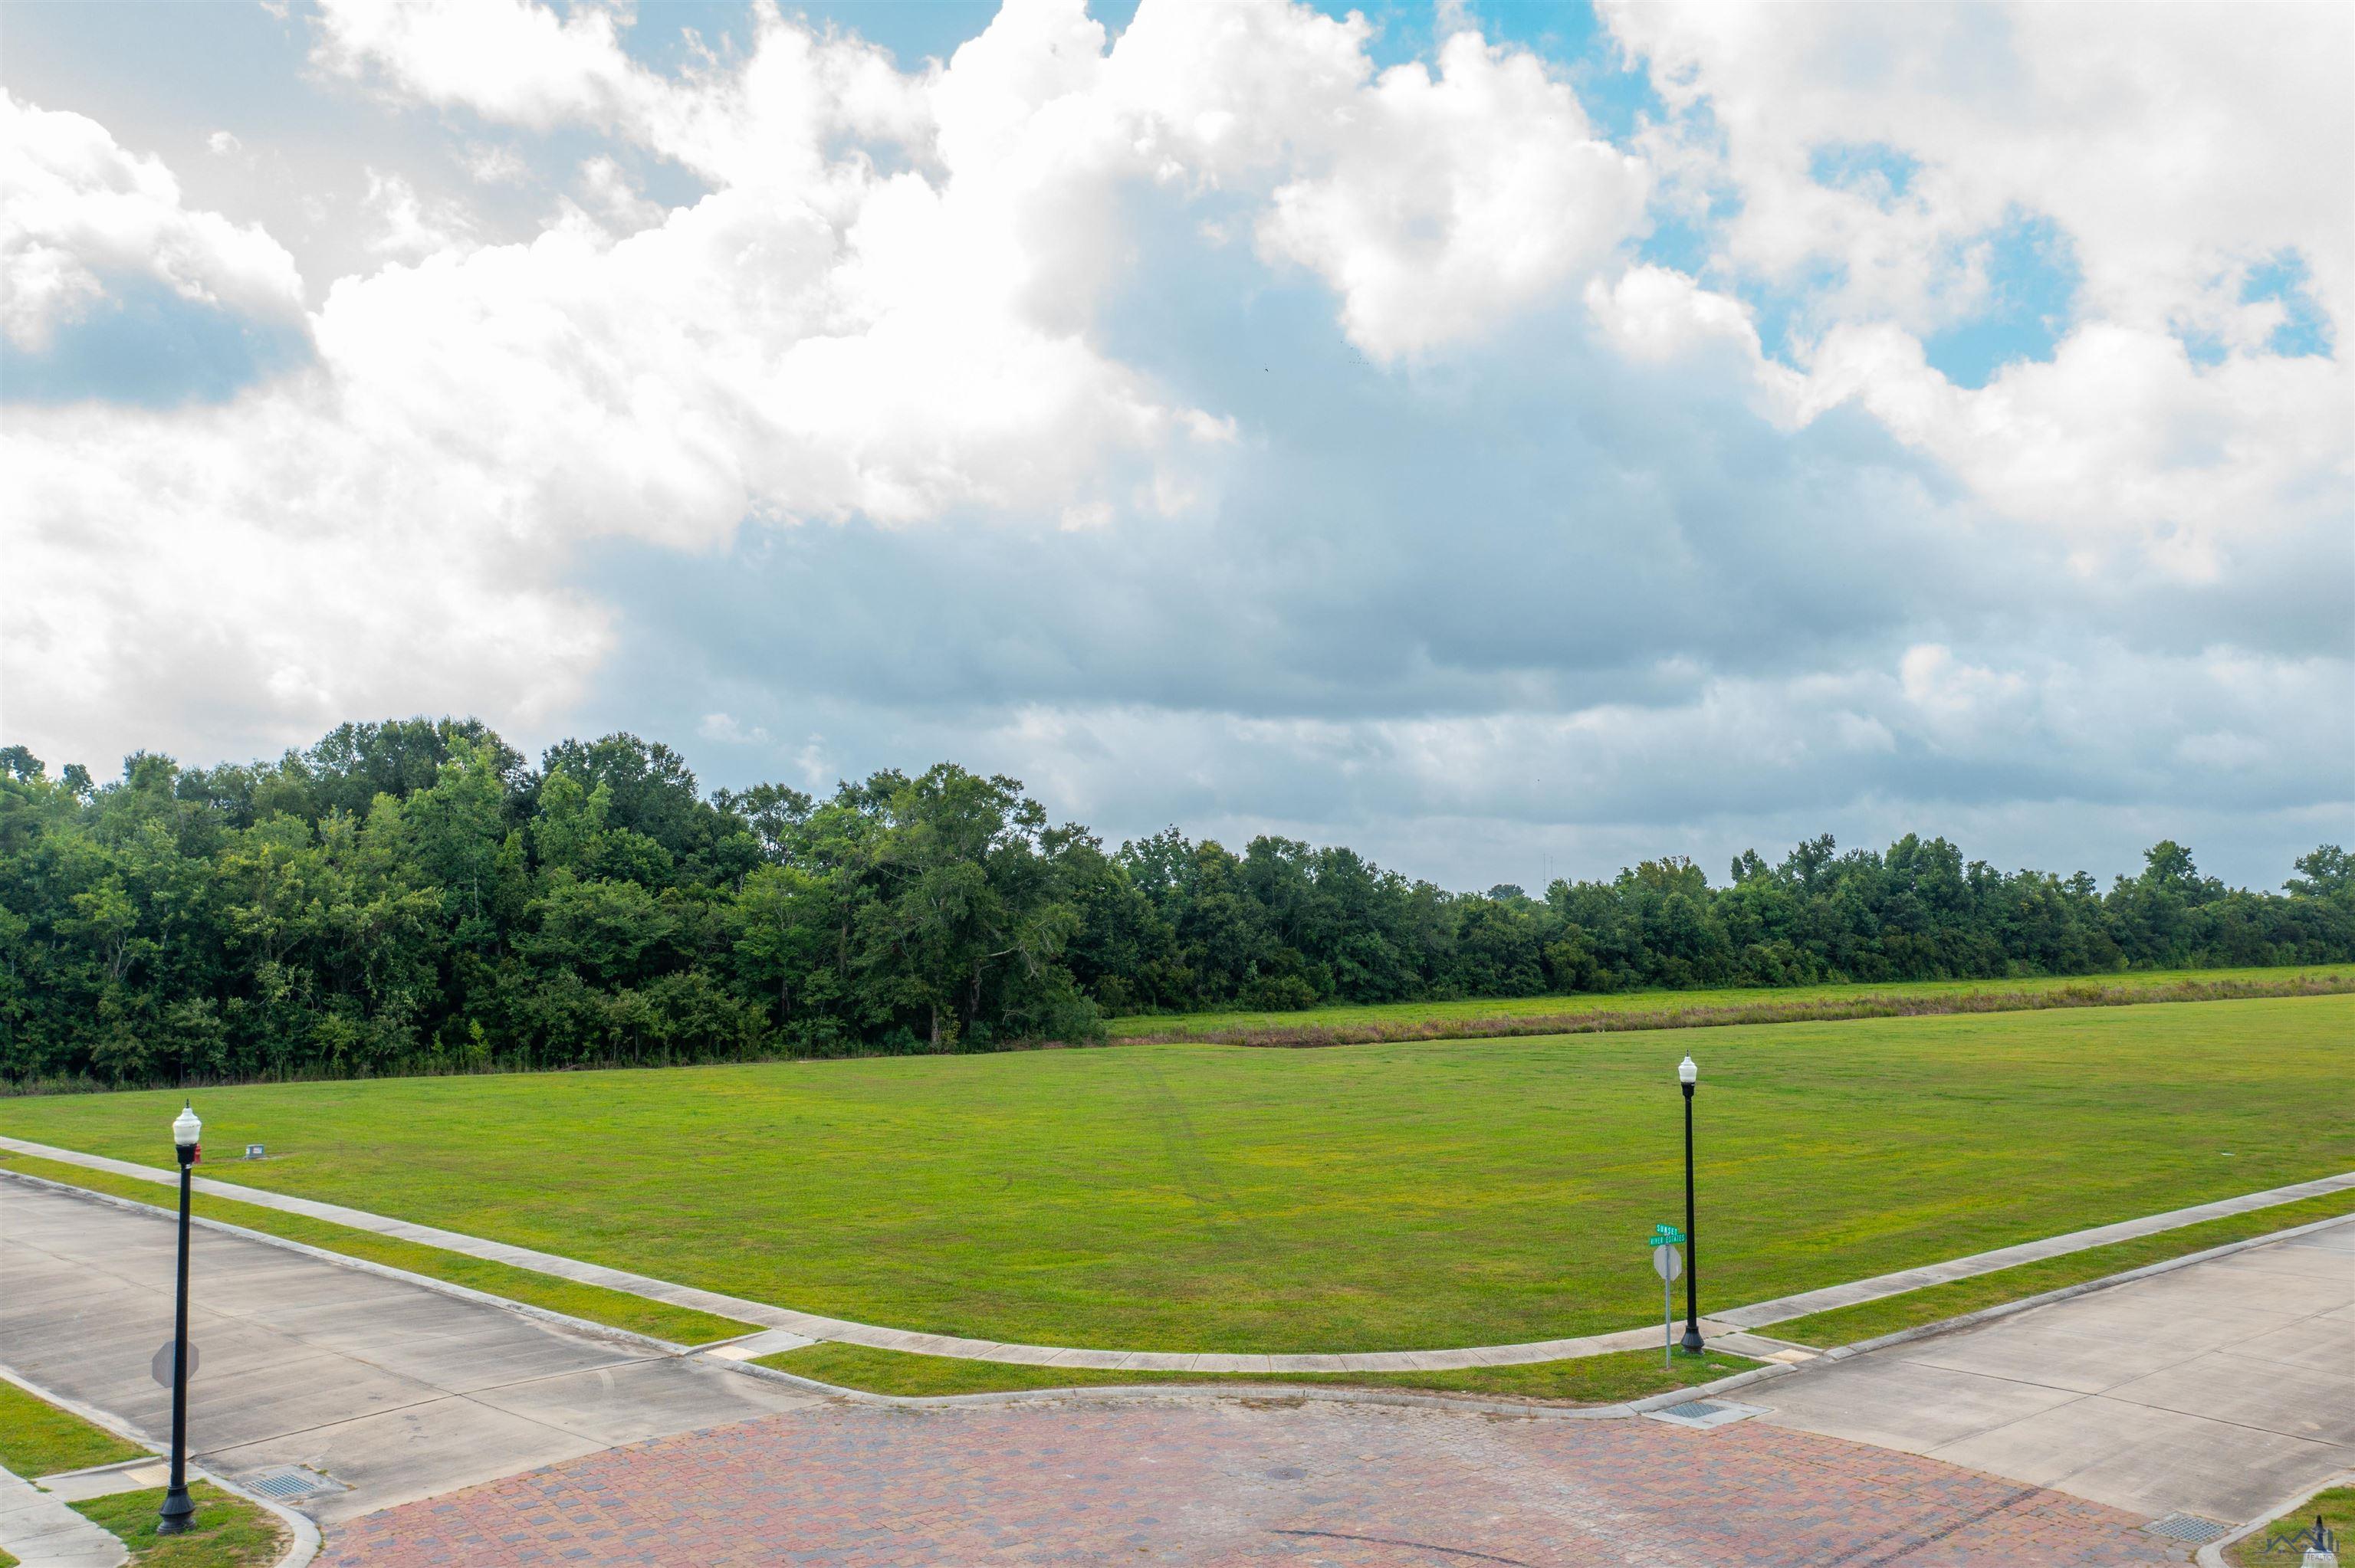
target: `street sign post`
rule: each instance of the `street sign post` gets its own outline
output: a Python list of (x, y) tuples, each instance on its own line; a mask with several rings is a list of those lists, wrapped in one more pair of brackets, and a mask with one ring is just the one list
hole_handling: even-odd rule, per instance
[(1664, 1368), (1671, 1365), (1676, 1336), (1673, 1294), (1673, 1283), (1684, 1271), (1683, 1257), (1678, 1246), (1686, 1240), (1684, 1232), (1674, 1225), (1657, 1224), (1648, 1243), (1651, 1248), (1653, 1266), (1663, 1281), (1665, 1332)]
[[(175, 1384), (176, 1342), (166, 1341), (156, 1352), (151, 1362), (151, 1375), (157, 1383), (168, 1389)], [(197, 1347), (192, 1342), (187, 1345), (187, 1371), (191, 1377), (197, 1372), (199, 1361)]]

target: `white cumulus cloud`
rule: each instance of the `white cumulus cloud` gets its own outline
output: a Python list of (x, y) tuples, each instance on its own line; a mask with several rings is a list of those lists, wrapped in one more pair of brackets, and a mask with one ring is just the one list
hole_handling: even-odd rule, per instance
[(293, 316), (302, 311), (302, 283), (290, 254), (258, 226), (239, 226), (217, 214), (185, 207), (177, 182), (158, 159), (129, 152), (96, 122), (74, 113), (46, 110), (0, 94), (0, 322), (9, 344), (25, 350), (44, 350), (59, 326), (80, 318), (104, 297), (111, 283), (138, 278), (162, 284), (184, 300), (241, 313)]
[(1264, 251), (1314, 269), (1340, 294), (1345, 328), (1357, 344), (1386, 360), (1483, 333), (1565, 282), (1598, 269), (1635, 230), (1644, 211), (1649, 175), (1640, 161), (1593, 137), (1574, 94), (1525, 51), (1505, 51), (1464, 30), (1441, 45), (1436, 78), (1421, 62), (1392, 68), (1356, 99), (1347, 118), (1320, 128), (1326, 146), (1312, 171), (1279, 185), (1258, 233)]

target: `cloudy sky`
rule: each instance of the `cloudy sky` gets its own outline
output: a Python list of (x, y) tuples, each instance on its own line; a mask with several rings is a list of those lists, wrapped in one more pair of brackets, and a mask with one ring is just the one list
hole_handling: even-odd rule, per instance
[(527, 746), (623, 726), (677, 745), (709, 785), (833, 779), (947, 758), (1018, 776), (1054, 810), (1107, 832), (1334, 839), (1454, 886), (1604, 874), (1641, 854), (1778, 850), (1818, 831), (1866, 844), (1919, 827), (1999, 863), (2114, 873), (2169, 835), (2233, 882), (2275, 885), (2302, 848), (2355, 838), (2354, 6), (1400, 6), (1358, 11), (1272, 3), (760, 5), (11, 4), (0, 15), (0, 595), (5, 738), (106, 774), (134, 747), (202, 762), (276, 753), (345, 718), (470, 712)]

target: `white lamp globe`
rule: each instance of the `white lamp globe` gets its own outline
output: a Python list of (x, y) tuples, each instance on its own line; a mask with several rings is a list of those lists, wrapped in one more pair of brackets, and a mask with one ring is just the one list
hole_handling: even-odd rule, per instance
[(186, 1148), (196, 1145), (199, 1139), (201, 1123), (190, 1106), (184, 1106), (184, 1109), (171, 1125), (176, 1145)]
[(1689, 1086), (1697, 1083), (1698, 1074), (1698, 1067), (1693, 1058), (1689, 1054), (1684, 1057), (1678, 1069), (1678, 1079), (1681, 1084)]

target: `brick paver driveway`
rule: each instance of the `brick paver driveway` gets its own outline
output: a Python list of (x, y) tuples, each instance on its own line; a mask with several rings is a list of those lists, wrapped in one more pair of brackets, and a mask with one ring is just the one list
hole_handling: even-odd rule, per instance
[(1540, 1421), (1440, 1411), (1323, 1404), (1172, 1404), (892, 1409), (837, 1404), (623, 1448), (355, 1520), (334, 1534), (322, 1563), (336, 1568), (435, 1564), (1315, 1563), (1378, 1565), (1640, 1564), (1646, 1568), (1842, 1568), (2140, 1564), (2184, 1561), (2127, 1515), (2043, 1489), (1998, 1480), (1936, 1462), (1752, 1421), (1703, 1433), (1646, 1420)]

